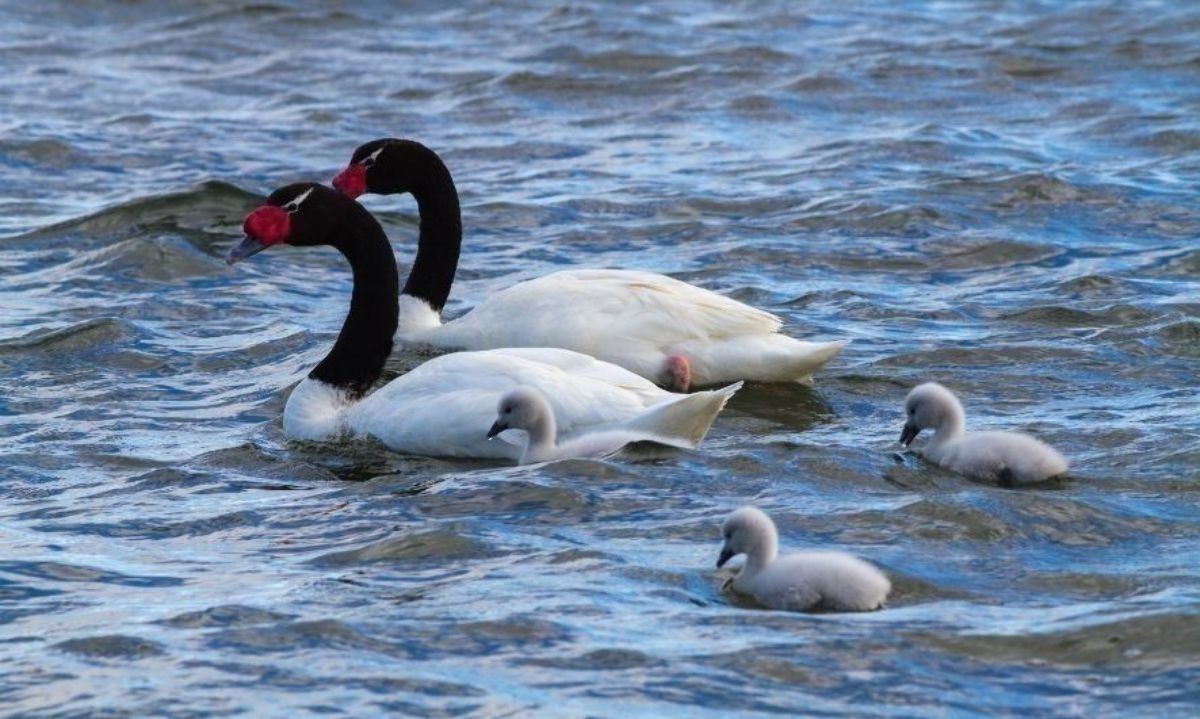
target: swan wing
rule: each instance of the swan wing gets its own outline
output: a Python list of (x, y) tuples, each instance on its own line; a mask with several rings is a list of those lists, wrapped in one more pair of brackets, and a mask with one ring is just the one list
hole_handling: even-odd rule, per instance
[(628, 445), (645, 442), (682, 449), (694, 448), (694, 444), (684, 439), (668, 437), (647, 432), (624, 429), (615, 429), (587, 433), (559, 445), (555, 454), (555, 460), (581, 458), (603, 458), (618, 453)]
[(574, 378), (591, 380), (627, 391), (640, 399), (646, 408), (662, 401), (671, 395), (652, 382), (618, 365), (597, 359), (577, 351), (550, 347), (508, 347), (490, 351), (499, 356), (510, 357), (540, 365), (553, 367)]
[(980, 479), (995, 481), (1003, 480), (1018, 484), (1043, 481), (1066, 472), (1068, 468), (1066, 460), (1054, 449), (1033, 437), (1015, 432), (989, 431), (968, 434), (947, 444), (938, 463), (950, 470)]
[(733, 586), (736, 591), (752, 596), (762, 605), (770, 608), (797, 611), (808, 610), (821, 602), (821, 594), (803, 567), (780, 567), (777, 562), (750, 578), (743, 579), (741, 574), (735, 578)]
[(891, 588), (890, 582), (882, 572), (872, 565), (850, 554), (830, 551), (804, 551), (781, 556), (754, 579), (755, 595), (763, 602), (778, 608), (804, 610), (819, 607), (835, 610), (866, 611), (880, 608)]
[[(718, 339), (750, 334), (774, 333), (781, 327), (781, 320), (773, 315), (711, 291), (657, 273), (623, 270), (584, 269), (562, 271), (514, 285), (490, 296), (469, 314), (482, 312), (497, 333), (524, 334), (528, 337), (578, 334), (580, 343), (606, 341), (616, 337), (630, 341), (648, 341), (664, 346), (687, 340)], [(504, 318), (504, 322), (496, 323), (494, 314)]]
[(584, 269), (562, 271), (511, 286), (491, 296), (466, 315), (438, 328), (431, 335), (439, 345), (472, 348), (549, 346), (571, 349), (621, 366), (651, 380), (661, 380), (666, 356), (679, 353), (691, 361), (694, 384), (704, 386), (743, 379), (770, 381), (803, 380), (839, 352), (843, 343), (808, 343), (777, 334), (782, 322), (778, 317), (719, 294), (663, 275), (641, 271)]
[(520, 385), (530, 385), (544, 393), (553, 408), (561, 437), (569, 437), (592, 430), (611, 428), (644, 412), (646, 407), (676, 397), (623, 370), (565, 350), (549, 349), (524, 349), (451, 353), (428, 361), (371, 394), (346, 412), (351, 430), (375, 436), (394, 450), (423, 455), (518, 458), (519, 449), (503, 441), (487, 441), (486, 434), (493, 421), (500, 396)]

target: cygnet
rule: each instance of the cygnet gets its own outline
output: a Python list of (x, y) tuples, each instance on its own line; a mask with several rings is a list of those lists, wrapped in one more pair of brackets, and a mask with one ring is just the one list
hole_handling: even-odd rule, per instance
[(946, 469), (978, 479), (995, 481), (1007, 486), (1040, 482), (1065, 473), (1069, 467), (1066, 461), (1055, 449), (1032, 437), (1018, 433), (994, 431), (964, 434), (965, 417), (962, 405), (952, 392), (938, 383), (928, 382), (911, 389), (905, 401), (907, 420), (900, 438), (900, 443), (909, 446), (922, 429), (935, 429), (935, 434), (920, 452), (922, 456)]
[[(487, 435), (489, 439), (508, 429), (523, 430), (527, 435), (527, 442), (518, 462), (522, 465), (578, 458), (603, 458), (616, 453), (629, 444), (636, 442), (649, 442), (679, 448), (692, 448), (696, 444), (641, 429), (642, 425), (656, 426), (678, 421), (677, 415), (690, 411), (687, 407), (659, 409), (655, 408), (627, 422), (628, 426), (592, 432), (571, 439), (560, 445), (556, 443), (557, 427), (553, 410), (548, 400), (539, 390), (529, 386), (521, 386), (505, 394), (498, 403), (497, 417)], [(688, 397), (701, 399), (698, 393)]]
[(751, 596), (763, 606), (774, 609), (802, 611), (817, 609), (840, 611), (869, 611), (881, 608), (891, 588), (889, 579), (873, 565), (846, 553), (831, 551), (807, 551), (778, 556), (778, 538), (776, 526), (763, 511), (747, 505), (733, 512), (722, 525), (724, 543), (717, 564), (718, 569), (737, 554), (747, 554), (747, 562), (731, 582), (734, 591)]

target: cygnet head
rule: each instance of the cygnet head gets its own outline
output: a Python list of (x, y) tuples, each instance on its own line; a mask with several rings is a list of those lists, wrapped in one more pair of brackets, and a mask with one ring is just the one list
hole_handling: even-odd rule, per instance
[(944, 427), (951, 431), (962, 432), (963, 409), (959, 401), (951, 391), (936, 382), (929, 382), (917, 386), (910, 391), (905, 401), (906, 421), (899, 441), (906, 446), (910, 445), (923, 429), (940, 430)]
[(777, 551), (777, 530), (774, 523), (767, 514), (753, 506), (745, 506), (735, 511), (723, 522), (722, 529), (724, 543), (716, 565), (719, 569), (737, 554), (746, 554), (752, 557), (763, 554), (767, 555), (763, 559), (773, 559)]
[(487, 435), (489, 439), (508, 429), (519, 429), (529, 432), (539, 425), (545, 423), (552, 411), (544, 395), (533, 387), (523, 386), (510, 391), (501, 398), (497, 407), (497, 417)]

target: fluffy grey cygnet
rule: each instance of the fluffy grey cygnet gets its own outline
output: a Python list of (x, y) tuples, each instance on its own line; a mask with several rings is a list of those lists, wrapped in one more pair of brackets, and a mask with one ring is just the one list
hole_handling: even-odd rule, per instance
[[(553, 409), (546, 397), (538, 390), (529, 386), (521, 386), (502, 396), (497, 406), (497, 417), (487, 436), (491, 438), (508, 429), (518, 429), (526, 432), (528, 439), (519, 461), (521, 465), (577, 458), (602, 458), (616, 453), (630, 443), (646, 441), (679, 448), (694, 448), (698, 443), (666, 436), (676, 430), (681, 420), (686, 424), (695, 413), (684, 403), (694, 403), (693, 396), (707, 403), (701, 392), (691, 395), (676, 408), (653, 409), (617, 428), (593, 432), (569, 440), (560, 445), (556, 443), (557, 428)], [(662, 428), (663, 434), (641, 428)], [(723, 395), (717, 397), (722, 407), (727, 398)], [(736, 391), (740, 383), (731, 390), (719, 390), (715, 393)]]
[(891, 588), (890, 582), (882, 572), (871, 564), (846, 553), (831, 551), (804, 551), (778, 556), (778, 534), (773, 522), (763, 511), (747, 505), (735, 511), (722, 524), (724, 543), (717, 564), (718, 569), (737, 554), (747, 554), (747, 562), (730, 583), (736, 592), (752, 596), (760, 604), (773, 609), (801, 611), (815, 609), (842, 611), (869, 611), (881, 608)]
[(935, 429), (935, 434), (920, 452), (922, 456), (949, 470), (978, 479), (995, 481), (1008, 485), (1040, 482), (1065, 473), (1069, 467), (1066, 460), (1050, 446), (1028, 435), (998, 431), (964, 434), (965, 417), (962, 405), (952, 392), (938, 383), (928, 382), (911, 389), (905, 401), (907, 420), (900, 438), (900, 443), (909, 446), (922, 429)]

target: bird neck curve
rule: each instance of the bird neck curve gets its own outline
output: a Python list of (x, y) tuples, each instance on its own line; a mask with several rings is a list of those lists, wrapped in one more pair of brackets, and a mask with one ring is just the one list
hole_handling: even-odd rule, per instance
[(777, 533), (769, 528), (764, 528), (760, 541), (754, 550), (748, 554), (745, 571), (750, 575), (756, 574), (764, 569), (778, 557), (778, 540)]
[(353, 277), (353, 287), (349, 311), (333, 347), (310, 373), (308, 377), (344, 390), (351, 399), (359, 399), (378, 378), (391, 351), (398, 320), (398, 278), (393, 251), (381, 227), (367, 211), (355, 202), (344, 220), (337, 235), (330, 243), (343, 254), (351, 266)]
[(461, 212), (458, 194), (449, 170), (441, 159), (431, 149), (421, 154), (424, 166), (416, 170), (422, 180), (410, 190), (418, 206), (420, 225), (417, 254), (403, 289), (403, 294), (422, 299), (437, 313), (441, 312), (448, 298), (456, 271), (461, 248), (462, 232)]
[(553, 410), (547, 405), (542, 407), (533, 420), (526, 429), (528, 439), (522, 463), (547, 461), (554, 457), (557, 447), (556, 442), (557, 430)]
[(942, 444), (962, 436), (965, 431), (965, 415), (961, 404), (955, 399), (946, 406), (946, 411), (941, 422), (938, 426), (930, 443)]

